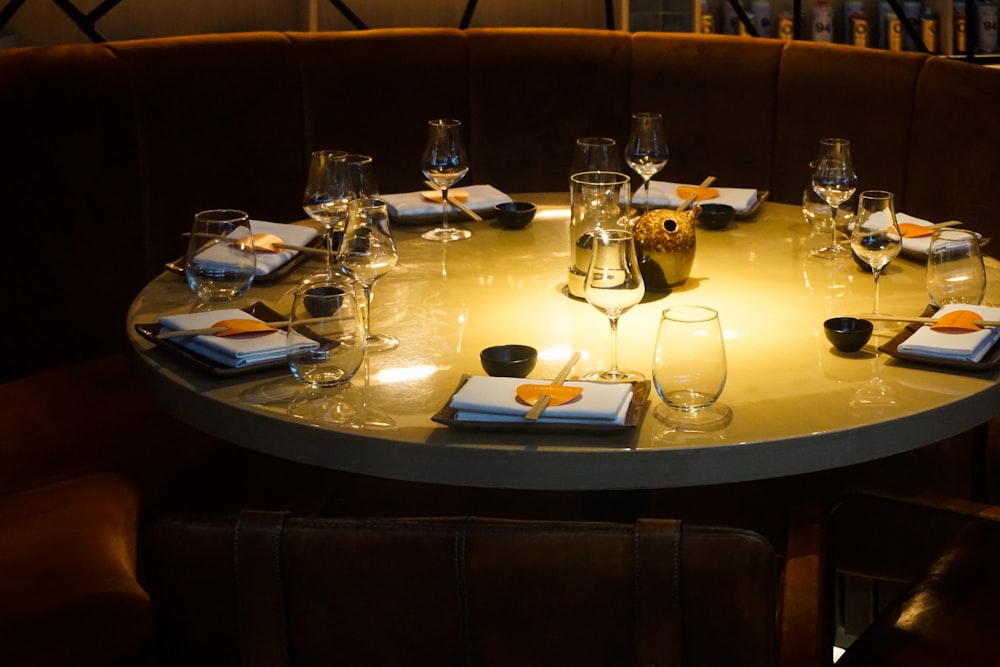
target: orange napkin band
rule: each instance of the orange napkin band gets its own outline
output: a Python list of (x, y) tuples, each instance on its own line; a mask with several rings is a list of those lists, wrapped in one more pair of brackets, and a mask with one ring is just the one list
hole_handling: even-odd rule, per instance
[(943, 315), (938, 321), (931, 326), (932, 329), (944, 333), (955, 333), (957, 334), (978, 331), (983, 327), (975, 323), (982, 320), (981, 316), (973, 311), (963, 310), (956, 310)]
[[(448, 198), (453, 201), (464, 202), (468, 200), (469, 196), (468, 192), (463, 190), (448, 190)], [(442, 202), (443, 194), (441, 191), (435, 190), (430, 191), (423, 191), (421, 194), (428, 200), (440, 203)]]
[(532, 405), (545, 395), (549, 396), (549, 406), (557, 406), (569, 402), (581, 395), (584, 388), (577, 386), (525, 384), (517, 386), (516, 393), (517, 397), (527, 404)]
[(262, 322), (246, 319), (228, 319), (214, 323), (211, 328), (225, 328), (214, 335), (220, 336), (236, 336), (246, 338), (253, 338), (276, 333), (277, 330)]
[(720, 192), (715, 188), (682, 185), (677, 188), (677, 195), (683, 199), (687, 199), (690, 195), (695, 194), (695, 201), (700, 201), (714, 198), (719, 196)]
[(917, 238), (931, 235), (935, 231), (933, 227), (903, 222), (905, 223), (899, 223), (898, 226), (903, 237), (908, 238)]

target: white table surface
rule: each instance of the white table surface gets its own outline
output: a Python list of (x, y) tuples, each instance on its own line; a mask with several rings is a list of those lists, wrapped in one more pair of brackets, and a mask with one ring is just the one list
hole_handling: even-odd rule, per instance
[[(564, 295), (569, 249), (566, 193), (526, 196), (540, 204), (537, 217), (525, 230), (505, 230), (492, 221), (468, 224), (473, 238), (448, 245), (421, 240), (422, 227), (394, 226), (400, 264), (374, 287), (373, 329), (398, 336), (399, 348), (369, 355), (368, 386), (361, 372), (339, 398), (386, 414), (393, 426), (353, 428), (295, 416), (309, 393), (285, 368), (226, 380), (204, 373), (136, 335), (133, 325), (169, 312), (187, 312), (195, 305), (182, 277), (165, 273), (150, 283), (136, 298), (127, 316), (127, 328), (142, 379), (165, 409), (200, 429), (254, 450), (308, 464), (394, 479), (493, 488), (590, 490), (682, 487), (780, 477), (852, 465), (908, 451), (971, 428), (1000, 413), (999, 371), (965, 372), (906, 364), (873, 350), (878, 337), (861, 352), (847, 356), (832, 349), (821, 329), (825, 318), (871, 311), (873, 280), (853, 264), (811, 258), (808, 249), (826, 244), (826, 235), (812, 235), (798, 207), (766, 203), (758, 215), (722, 231), (698, 230), (695, 264), (687, 284), (660, 298), (648, 300), (622, 316), (619, 335), (620, 364), (650, 376), (654, 342), (661, 311), (670, 304), (700, 304), (718, 309), (724, 330), (729, 374), (721, 401), (733, 409), (733, 420), (723, 431), (687, 434), (669, 429), (652, 415), (659, 400), (654, 391), (640, 427), (611, 435), (541, 434), (518, 431), (468, 431), (437, 424), (430, 417), (445, 405), (464, 374), (483, 374), (478, 357), (481, 348), (506, 342), (533, 345), (541, 354), (532, 378), (553, 378), (573, 349), (583, 354), (572, 376), (609, 364), (610, 336), (607, 318), (590, 305)], [(918, 316), (927, 304), (922, 263), (901, 257), (890, 265), (882, 277), (881, 312)], [(309, 260), (280, 283), (254, 286), (238, 306), (260, 300), (287, 314), (295, 284), (322, 266)], [(988, 303), (997, 304), (997, 269), (991, 261)], [(885, 388), (884, 400), (864, 402), (876, 381)]]

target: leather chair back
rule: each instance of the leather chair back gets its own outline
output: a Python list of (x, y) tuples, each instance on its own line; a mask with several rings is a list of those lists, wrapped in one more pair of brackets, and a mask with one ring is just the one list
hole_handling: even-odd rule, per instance
[(165, 665), (388, 665), (411, 664), (466, 665), (774, 665), (777, 651), (777, 566), (772, 546), (757, 533), (736, 529), (689, 526), (667, 520), (641, 520), (635, 524), (478, 519), (323, 519), (294, 517), (278, 512), (243, 512), (239, 516), (214, 520), (162, 519), (152, 526), (145, 579), (153, 601)]

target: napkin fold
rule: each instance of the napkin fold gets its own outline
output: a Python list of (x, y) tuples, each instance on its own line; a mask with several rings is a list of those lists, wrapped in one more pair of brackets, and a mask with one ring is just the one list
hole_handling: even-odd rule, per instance
[[(980, 361), (1000, 338), (1000, 328), (985, 328), (978, 331), (961, 333), (951, 333), (933, 330), (929, 324), (923, 326), (915, 332), (905, 341), (898, 346), (899, 351), (918, 355), (955, 360), (960, 360), (976, 362)], [(950, 304), (941, 308), (934, 316), (940, 317), (956, 310), (969, 310), (977, 313), (982, 320), (1000, 320), (1000, 308), (965, 304)]]
[[(285, 355), (286, 332), (279, 329), (276, 333), (254, 338), (220, 337), (213, 334), (174, 338), (172, 342), (213, 361), (231, 367), (241, 367), (283, 359)], [(233, 319), (261, 320), (241, 310), (235, 309), (218, 310), (165, 316), (159, 318), (159, 323), (168, 330), (185, 330), (209, 328), (219, 321)]]
[[(902, 249), (912, 254), (928, 256), (930, 247), (931, 235), (914, 238), (908, 238), (904, 237), (902, 240)], [(935, 223), (901, 212), (896, 212), (897, 223), (909, 223), (924, 226), (930, 226)]]
[[(524, 384), (548, 385), (551, 381), (501, 377), (471, 376), (452, 398), (449, 406), (457, 411), (454, 420), (460, 421), (522, 422), (530, 407), (519, 401), (516, 395), (517, 387)], [(541, 423), (558, 423), (622, 425), (625, 421), (632, 396), (632, 385), (568, 381), (564, 385), (584, 387), (579, 399), (561, 405), (547, 407), (537, 421)]]
[[(277, 223), (257, 220), (250, 220), (250, 230), (253, 235), (269, 233), (280, 237), (284, 243), (292, 245), (306, 246), (314, 240), (318, 234), (317, 230), (309, 226)], [(269, 252), (257, 252), (255, 276), (261, 276), (266, 275), (279, 268), (292, 259), (300, 252), (296, 250), (285, 250), (277, 253)], [(201, 261), (225, 264), (225, 254), (222, 249), (211, 245), (200, 254)], [(236, 239), (246, 237), (247, 233), (236, 233), (231, 236)]]
[[(380, 197), (388, 204), (390, 215), (398, 218), (411, 217), (430, 216), (442, 213), (443, 208), (441, 203), (432, 201), (426, 198), (421, 191), (386, 195)], [(468, 193), (468, 199), (462, 202), (471, 209), (478, 211), (490, 209), (497, 204), (513, 201), (511, 197), (490, 185), (472, 185), (466, 187), (456, 188)], [(459, 209), (453, 205), (449, 209), (449, 214), (460, 213)]]
[[(694, 204), (727, 204), (732, 206), (737, 213), (747, 213), (756, 205), (758, 194), (757, 189), (743, 188), (723, 188), (711, 186), (720, 193), (717, 197), (694, 202)], [(678, 187), (682, 186), (697, 187), (697, 184), (686, 184), (658, 181), (649, 181), (649, 202), (652, 207), (665, 207), (674, 208), (680, 205), (686, 199), (677, 194)], [(634, 206), (644, 206), (646, 202), (645, 189), (640, 185), (635, 188), (632, 202)]]

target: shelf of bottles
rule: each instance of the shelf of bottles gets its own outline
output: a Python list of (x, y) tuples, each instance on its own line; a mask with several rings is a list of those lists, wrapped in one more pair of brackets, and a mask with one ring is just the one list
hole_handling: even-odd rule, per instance
[[(690, 31), (767, 37), (790, 40), (794, 38), (900, 51), (918, 51), (947, 56), (982, 58), (984, 62), (999, 59), (997, 0), (896, 0), (898, 13), (888, 0), (799, 0), (798, 32), (792, 0), (633, 0), (630, 9), (630, 30)], [(903, 20), (908, 22), (913, 30), (906, 30)]]

